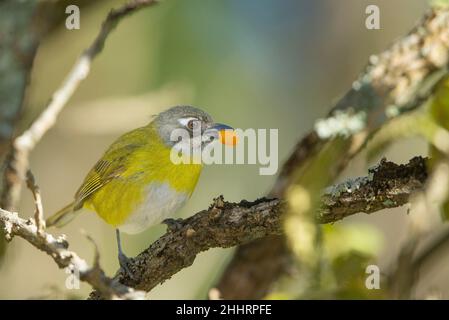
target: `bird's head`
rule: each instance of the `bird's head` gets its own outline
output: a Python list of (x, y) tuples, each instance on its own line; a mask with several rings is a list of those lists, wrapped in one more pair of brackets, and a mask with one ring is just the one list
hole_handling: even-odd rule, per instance
[(174, 147), (183, 152), (201, 151), (207, 145), (215, 141), (219, 141), (224, 144), (235, 145), (236, 138), (233, 134), (233, 128), (229, 126), (219, 123), (215, 123), (209, 114), (197, 108), (189, 106), (175, 106), (159, 114), (154, 120), (154, 124), (164, 144), (170, 147)]

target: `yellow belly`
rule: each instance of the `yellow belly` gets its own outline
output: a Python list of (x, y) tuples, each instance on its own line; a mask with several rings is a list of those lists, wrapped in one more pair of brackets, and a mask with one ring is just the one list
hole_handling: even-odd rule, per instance
[(173, 217), (174, 213), (183, 206), (190, 197), (190, 194), (174, 190), (171, 186), (166, 183), (153, 183), (146, 187), (145, 194), (142, 201), (121, 224), (117, 226), (122, 232), (133, 234), (140, 233), (149, 227), (160, 223), (167, 218)]
[[(126, 226), (123, 231), (135, 233), (143, 230), (137, 226), (140, 224), (146, 227), (156, 224), (179, 209), (191, 195), (198, 181), (202, 168), (199, 164), (173, 164), (170, 160), (170, 150), (164, 147), (157, 151), (153, 148), (136, 151), (129, 162), (131, 164), (121, 176), (112, 180), (98, 190), (85, 202), (83, 206), (94, 211), (107, 223), (115, 227)], [(154, 159), (154, 152), (157, 152), (157, 161), (150, 161), (147, 159)], [(162, 189), (153, 186), (163, 186)], [(133, 219), (136, 215), (137, 219)]]

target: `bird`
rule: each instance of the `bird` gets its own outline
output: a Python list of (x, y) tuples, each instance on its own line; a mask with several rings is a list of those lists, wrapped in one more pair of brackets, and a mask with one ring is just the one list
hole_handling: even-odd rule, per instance
[[(210, 115), (198, 108), (190, 106), (176, 106), (160, 113), (147, 125), (133, 130), (124, 134), (114, 141), (88, 173), (75, 195), (74, 200), (46, 220), (46, 227), (61, 227), (67, 224), (85, 208), (94, 212), (116, 231), (119, 266), (129, 272), (127, 265), (130, 259), (123, 253), (120, 236), (121, 232), (132, 234), (139, 233), (156, 224), (165, 223), (170, 228), (176, 220), (171, 218), (190, 198), (196, 186), (203, 167), (202, 163), (194, 159), (206, 145), (219, 141), (224, 144), (235, 144), (233, 137), (233, 128), (227, 125), (215, 123)], [(171, 158), (172, 150), (184, 159), (191, 160), (175, 164)], [(186, 133), (186, 139), (172, 139), (176, 129)]]

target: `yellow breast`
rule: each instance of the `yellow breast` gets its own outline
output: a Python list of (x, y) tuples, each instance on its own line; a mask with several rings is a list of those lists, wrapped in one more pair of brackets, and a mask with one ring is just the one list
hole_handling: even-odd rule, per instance
[[(180, 207), (185, 201), (180, 200), (190, 197), (198, 181), (202, 168), (200, 164), (174, 164), (170, 159), (170, 148), (163, 144), (154, 129), (150, 128), (139, 133), (135, 140), (142, 141), (142, 134), (147, 142), (132, 151), (123, 161), (124, 168), (118, 176), (114, 178), (96, 191), (84, 202), (83, 206), (93, 210), (110, 225), (117, 227), (124, 224), (133, 214), (144, 209), (148, 219), (144, 220), (150, 225), (161, 221), (155, 217), (169, 214)], [(108, 158), (108, 152), (104, 157)], [(155, 186), (163, 186), (162, 189)], [(140, 220), (136, 220), (138, 225)]]

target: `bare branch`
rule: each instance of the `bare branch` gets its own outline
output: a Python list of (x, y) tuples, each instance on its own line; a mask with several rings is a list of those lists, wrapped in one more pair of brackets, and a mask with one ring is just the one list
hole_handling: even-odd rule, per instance
[[(6, 238), (10, 240), (15, 235), (21, 236), (35, 246), (51, 255), (60, 267), (69, 267), (73, 270), (79, 270), (81, 279), (89, 283), (108, 297), (136, 297), (140, 295), (121, 285), (117, 285), (107, 278), (97, 264), (92, 268), (88, 268), (87, 264), (74, 253), (66, 250), (66, 243), (60, 239), (55, 239), (50, 235), (44, 232), (45, 224), (43, 217), (43, 209), (40, 193), (32, 175), (28, 170), (28, 158), (30, 153), (43, 136), (54, 124), (57, 117), (80, 84), (89, 74), (92, 61), (102, 51), (105, 42), (110, 33), (124, 17), (128, 16), (140, 9), (156, 4), (158, 0), (133, 0), (110, 12), (93, 42), (78, 59), (61, 85), (54, 93), (49, 103), (26, 131), (13, 140), (11, 149), (5, 160), (3, 185), (0, 200), (1, 205), (5, 210), (1, 209), (0, 226), (6, 230)], [(34, 198), (36, 207), (35, 216), (35, 224), (21, 219), (10, 211), (14, 209), (19, 199), (22, 183), (26, 179)], [(34, 54), (37, 43), (28, 49)], [(22, 85), (19, 89), (24, 91), (26, 81), (22, 81)], [(31, 68), (31, 58), (27, 63), (27, 70)], [(29, 6), (35, 6), (34, 0)], [(11, 129), (7, 134), (13, 134)], [(8, 114), (16, 114), (12, 112)]]
[[(121, 283), (145, 291), (149, 291), (157, 285), (168, 279), (182, 269), (191, 265), (198, 253), (216, 247), (227, 248), (267, 236), (279, 235), (283, 232), (282, 227), (282, 216), (284, 204), (281, 200), (264, 198), (251, 202), (229, 203), (218, 197), (210, 208), (202, 211), (180, 222), (180, 227), (173, 231), (169, 231), (131, 261), (128, 265), (132, 277), (120, 271), (115, 278)], [(398, 165), (384, 160), (377, 166), (369, 170), (371, 175), (346, 182), (327, 189), (323, 196), (323, 204), (316, 217), (318, 223), (331, 223), (358, 212), (370, 213), (386, 208), (398, 207), (406, 203), (412, 193), (422, 188), (427, 176), (425, 163), (425, 159), (416, 156), (408, 164)], [(97, 292), (92, 292), (90, 299), (98, 299), (102, 296)]]
[(92, 43), (77, 60), (60, 87), (56, 90), (51, 99), (49, 104), (45, 107), (43, 111), (27, 130), (14, 140), (12, 149), (7, 159), (4, 177), (3, 193), (1, 199), (4, 208), (12, 210), (15, 206), (20, 195), (21, 183), (24, 179), (28, 166), (28, 156), (43, 136), (54, 124), (57, 117), (80, 84), (87, 76), (90, 72), (91, 64), (95, 57), (102, 51), (105, 42), (110, 33), (124, 17), (128, 16), (140, 9), (157, 3), (157, 0), (133, 0), (117, 9), (111, 11), (103, 23), (99, 33)]
[(157, 3), (157, 0), (134, 0), (117, 9), (112, 9), (103, 23), (99, 33), (91, 45), (84, 52), (75, 63), (71, 70), (63, 82), (60, 88), (57, 89), (53, 95), (50, 102), (41, 114), (23, 134), (16, 139), (15, 146), (19, 150), (27, 152), (31, 151), (46, 132), (54, 125), (56, 118), (73, 94), (79, 85), (81, 81), (85, 79), (90, 72), (91, 64), (95, 57), (102, 51), (105, 42), (110, 33), (123, 18), (140, 9)]
[(68, 243), (64, 237), (56, 238), (43, 231), (39, 236), (37, 227), (32, 220), (25, 220), (21, 218), (15, 213), (0, 209), (0, 225), (4, 230), (7, 240), (11, 241), (14, 236), (19, 236), (27, 241), (35, 247), (51, 256), (56, 263), (61, 268), (68, 268), (73, 272), (78, 273), (81, 280), (90, 284), (100, 292), (107, 298), (130, 299), (144, 299), (144, 293), (130, 288), (107, 277), (96, 262), (93, 268), (89, 267), (86, 261), (82, 259), (74, 252), (68, 250)]
[[(18, 121), (22, 112), (25, 93), (39, 42), (42, 38), (54, 24), (54, 19), (51, 20), (53, 3), (45, 3), (35, 0), (23, 1), (5, 0), (0, 2), (0, 108), (0, 163), (4, 162), (12, 144)], [(3, 239), (3, 234), (0, 230), (0, 261), (7, 247)], [(12, 209), (7, 197), (0, 197), (0, 207), (7, 209)], [(0, 172), (4, 172), (3, 165), (0, 165)]]
[(35, 182), (35, 178), (30, 170), (28, 170), (27, 175), (27, 186), (30, 190), (32, 192), (35, 203), (35, 212), (34, 217), (38, 235), (42, 236), (45, 228), (45, 222), (43, 209), (42, 200), (40, 192), (40, 189)]

